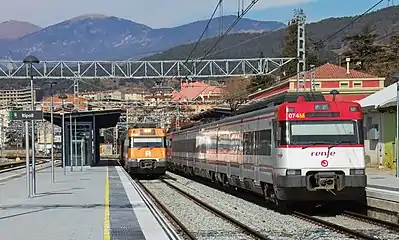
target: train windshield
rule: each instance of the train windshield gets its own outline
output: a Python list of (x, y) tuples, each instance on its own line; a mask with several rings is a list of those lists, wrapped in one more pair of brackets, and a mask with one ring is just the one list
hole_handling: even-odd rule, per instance
[(164, 148), (166, 145), (166, 138), (164, 137), (134, 137), (130, 139), (130, 148)]
[(363, 128), (362, 121), (344, 120), (336, 120), (332, 121), (299, 121), (281, 122), (281, 145), (295, 145), (318, 144), (363, 144)]

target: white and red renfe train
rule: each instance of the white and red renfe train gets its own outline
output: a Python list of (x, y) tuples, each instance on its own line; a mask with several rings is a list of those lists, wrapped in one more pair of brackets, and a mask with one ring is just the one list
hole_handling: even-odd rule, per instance
[(171, 146), (168, 166), (171, 171), (181, 171), (187, 174), (195, 175), (217, 181), (223, 184), (241, 188), (260, 194), (280, 207), (289, 204), (301, 202), (329, 203), (337, 201), (347, 201), (364, 204), (366, 182), (362, 114), (360, 105), (354, 102), (334, 101), (330, 102), (322, 101), (305, 101), (303, 97), (298, 97), (297, 102), (286, 102), (279, 105), (229, 117), (209, 123), (171, 132), (170, 136)]

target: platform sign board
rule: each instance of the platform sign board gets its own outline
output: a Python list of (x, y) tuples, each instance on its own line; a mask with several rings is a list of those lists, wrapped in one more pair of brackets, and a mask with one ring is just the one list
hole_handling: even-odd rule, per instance
[(38, 120), (42, 120), (43, 118), (43, 112), (41, 111), (27, 111), (20, 110), (16, 111), (11, 111), (9, 114), (9, 120), (12, 121), (12, 120), (17, 121), (25, 121)]

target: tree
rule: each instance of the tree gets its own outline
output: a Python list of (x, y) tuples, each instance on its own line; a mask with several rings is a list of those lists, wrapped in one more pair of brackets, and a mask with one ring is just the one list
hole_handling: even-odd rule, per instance
[(241, 77), (239, 78), (230, 78), (225, 80), (224, 99), (228, 103), (231, 110), (231, 111), (235, 112), (241, 104), (243, 104), (247, 98), (248, 93), (247, 89), (251, 82), (251, 78)]
[(343, 40), (347, 45), (347, 49), (343, 55), (350, 58), (354, 69), (365, 71), (369, 71), (373, 68), (373, 64), (375, 64), (377, 59), (381, 54), (382, 46), (374, 44), (378, 35), (373, 33), (370, 25), (366, 25), (360, 33), (344, 37)]
[(247, 87), (247, 91), (250, 93), (256, 92), (257, 90), (262, 89), (262, 90), (267, 88), (273, 85), (273, 83), (275, 83), (277, 79), (277, 77), (273, 75), (260, 75), (253, 77)]
[[(294, 20), (288, 25), (287, 29), (283, 42), (283, 55), (284, 57), (288, 57), (297, 56), (297, 25)], [(296, 61), (292, 61), (284, 66), (283, 68), (283, 72), (285, 72), (285, 75), (289, 76), (293, 75), (297, 72)]]

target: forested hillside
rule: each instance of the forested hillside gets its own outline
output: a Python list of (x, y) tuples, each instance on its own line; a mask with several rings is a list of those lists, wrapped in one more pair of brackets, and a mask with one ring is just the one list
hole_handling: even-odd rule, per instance
[[(358, 33), (368, 25), (377, 36), (385, 36), (396, 30), (399, 22), (399, 6), (394, 6), (370, 13), (361, 18), (353, 24), (349, 24), (358, 16), (337, 18), (331, 18), (306, 25), (306, 32), (309, 48), (316, 48), (318, 57), (322, 60), (336, 60), (336, 52), (345, 46), (343, 39), (346, 36), (354, 35)], [(287, 28), (267, 33), (242, 33), (229, 35), (225, 37), (215, 49), (207, 58), (242, 58), (257, 57), (262, 53), (268, 57), (278, 57), (283, 56), (283, 52), (284, 38), (287, 34)], [(143, 59), (147, 60), (185, 59), (193, 48), (193, 44), (185, 44)], [(206, 51), (212, 47), (218, 38), (207, 39), (201, 43), (194, 55), (196, 57), (203, 57)], [(337, 32), (346, 25), (350, 25), (344, 30), (331, 37), (332, 33)], [(387, 43), (390, 38), (384, 38), (381, 42)], [(318, 45), (321, 41), (325, 42), (322, 46)]]

